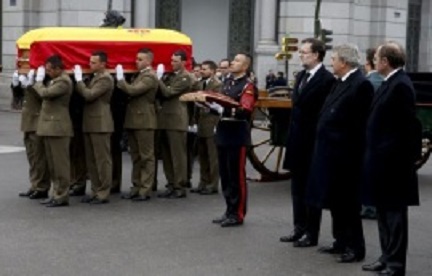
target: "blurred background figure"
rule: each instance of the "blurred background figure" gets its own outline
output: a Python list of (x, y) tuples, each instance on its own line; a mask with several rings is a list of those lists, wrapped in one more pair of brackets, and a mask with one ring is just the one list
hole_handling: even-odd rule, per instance
[(266, 89), (268, 89), (274, 86), (274, 83), (276, 79), (276, 77), (273, 71), (273, 70), (270, 69), (267, 75), (266, 76)]
[(279, 86), (287, 86), (287, 80), (284, 76), (284, 73), (279, 71), (277, 74), (277, 76), (273, 83), (273, 85), (274, 87)]

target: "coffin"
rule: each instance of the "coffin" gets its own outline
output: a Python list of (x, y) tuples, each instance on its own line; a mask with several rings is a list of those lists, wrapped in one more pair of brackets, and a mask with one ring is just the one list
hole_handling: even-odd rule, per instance
[(30, 68), (34, 69), (44, 64), (45, 60), (51, 55), (56, 54), (61, 55), (67, 71), (71, 71), (76, 64), (81, 65), (84, 71), (89, 70), (89, 57), (93, 51), (101, 50), (106, 52), (108, 56), (107, 68), (112, 72), (117, 64), (122, 64), (126, 72), (136, 72), (136, 68), (135, 64), (136, 54), (141, 48), (148, 48), (152, 50), (154, 54), (154, 59), (153, 66), (155, 67), (160, 63), (164, 64), (166, 71), (171, 71), (171, 55), (177, 50), (182, 50), (186, 52), (188, 59), (187, 68), (191, 70), (192, 43), (191, 39), (184, 34), (173, 30), (161, 29), (126, 29), (75, 27), (50, 27), (31, 30), (23, 35), (16, 41), (17, 53), (17, 69), (22, 73), (26, 73)]

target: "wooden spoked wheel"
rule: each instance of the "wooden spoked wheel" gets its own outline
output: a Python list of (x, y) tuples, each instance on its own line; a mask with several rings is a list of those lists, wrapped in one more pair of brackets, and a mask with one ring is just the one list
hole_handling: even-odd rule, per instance
[[(265, 182), (269, 181), (286, 180), (290, 178), (290, 172), (282, 168), (285, 151), (285, 147), (277, 144), (273, 143), (274, 139), (272, 139), (271, 127), (272, 119), (267, 108), (257, 107), (254, 113), (254, 119), (252, 125), (252, 144), (248, 151), (248, 158), (251, 164), (261, 175), (257, 180)], [(289, 120), (289, 117), (284, 119)]]

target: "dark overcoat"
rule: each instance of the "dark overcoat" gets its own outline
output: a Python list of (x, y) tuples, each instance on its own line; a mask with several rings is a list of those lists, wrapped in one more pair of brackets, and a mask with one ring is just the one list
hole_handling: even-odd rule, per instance
[(360, 183), (365, 145), (365, 130), (367, 117), (374, 91), (372, 85), (359, 70), (355, 70), (344, 82), (338, 80), (333, 90), (326, 100), (321, 111), (317, 126), (316, 138), (307, 191), (306, 200), (310, 205), (321, 208), (331, 208), (337, 206), (345, 206), (356, 203), (360, 204)]
[(370, 114), (367, 122), (366, 141), (366, 153), (364, 163), (364, 178), (363, 200), (365, 204), (389, 208), (420, 204), (419, 200), (417, 176), (414, 164), (421, 150), (421, 126), (415, 115), (415, 92), (411, 81), (404, 71), (400, 69), (379, 87), (372, 102)]
[(335, 81), (334, 77), (323, 65), (312, 77), (304, 87), (300, 90), (301, 81), (306, 73), (306, 70), (301, 71), (297, 76), (292, 97), (293, 106), (292, 106), (290, 123), (283, 166), (284, 168), (300, 174), (307, 173), (310, 165), (310, 161), (313, 150), (315, 139), (315, 134), (318, 117), (323, 104), (331, 89)]

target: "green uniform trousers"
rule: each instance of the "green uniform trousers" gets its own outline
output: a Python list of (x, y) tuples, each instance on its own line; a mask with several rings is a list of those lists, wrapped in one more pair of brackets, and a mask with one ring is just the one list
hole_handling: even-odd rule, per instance
[(111, 133), (85, 133), (84, 136), (85, 149), (86, 163), (91, 183), (91, 196), (95, 196), (101, 200), (107, 199), (109, 197), (112, 181), (112, 171), (111, 142)]
[(44, 146), (52, 184), (52, 189), (50, 197), (60, 203), (68, 202), (69, 198), (68, 194), (70, 185), (70, 153), (69, 149), (70, 143), (70, 137), (43, 136)]
[(184, 191), (187, 180), (187, 163), (186, 142), (186, 138), (187, 134), (185, 131), (169, 130), (160, 130), (161, 152), (162, 156), (163, 166), (164, 172), (168, 182), (168, 189), (171, 189)]
[(31, 187), (30, 188), (31, 191), (48, 191), (50, 188), (50, 177), (48, 165), (46, 157), (44, 145), (42, 137), (38, 136), (35, 132), (24, 132), (24, 143), (26, 150), (27, 159), (29, 164), (29, 175)]
[(155, 166), (154, 143), (155, 134), (153, 130), (145, 129), (135, 130), (129, 129), (127, 132), (130, 149), (130, 153), (132, 161), (132, 180), (133, 186), (131, 190), (131, 194), (134, 195), (138, 194), (142, 196), (150, 196), (154, 180)]
[(198, 153), (200, 165), (200, 182), (198, 188), (201, 189), (207, 189), (213, 191), (217, 191), (219, 183), (219, 176), (218, 157), (217, 148), (215, 142), (215, 137), (198, 137)]

